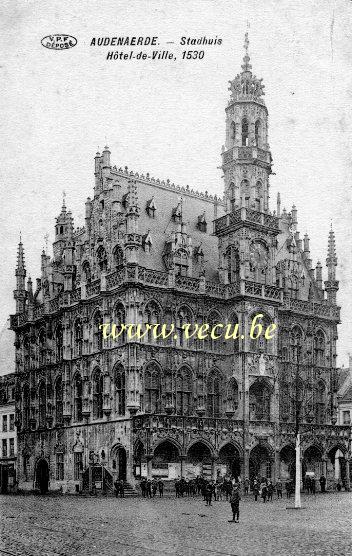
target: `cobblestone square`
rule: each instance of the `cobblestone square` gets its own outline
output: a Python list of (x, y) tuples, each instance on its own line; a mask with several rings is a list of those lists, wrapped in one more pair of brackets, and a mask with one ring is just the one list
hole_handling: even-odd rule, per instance
[(231, 517), (230, 503), (216, 500), (211, 507), (206, 507), (201, 497), (191, 498), (175, 498), (170, 496), (160, 499), (127, 498), (123, 499), (67, 496), (4, 496), (0, 497), (1, 537), (0, 554), (23, 556), (45, 556), (60, 555), (64, 556), (119, 555), (129, 556), (162, 554), (185, 556), (208, 555), (240, 556), (249, 555), (328, 555), (352, 555), (352, 530), (351, 521), (352, 493), (330, 493), (325, 495), (303, 496), (302, 500), (304, 508), (300, 511), (290, 511), (285, 508), (293, 505), (293, 500), (275, 500), (264, 505), (261, 500), (255, 503), (251, 495), (241, 501), (240, 524), (227, 522)]

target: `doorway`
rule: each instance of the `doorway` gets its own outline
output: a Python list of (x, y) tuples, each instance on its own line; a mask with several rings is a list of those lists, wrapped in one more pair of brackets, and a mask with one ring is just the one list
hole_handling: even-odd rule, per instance
[(45, 459), (41, 459), (37, 461), (36, 470), (36, 486), (40, 491), (41, 494), (44, 494), (48, 492), (49, 480), (49, 467), (48, 463)]

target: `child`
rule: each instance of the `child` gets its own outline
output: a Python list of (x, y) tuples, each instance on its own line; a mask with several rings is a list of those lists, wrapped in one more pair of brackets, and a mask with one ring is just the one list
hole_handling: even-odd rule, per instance
[(228, 521), (230, 522), (239, 523), (239, 505), (241, 498), (240, 492), (239, 489), (239, 485), (236, 483), (237, 484), (233, 485), (232, 493), (230, 498), (230, 502), (233, 515), (233, 519)]

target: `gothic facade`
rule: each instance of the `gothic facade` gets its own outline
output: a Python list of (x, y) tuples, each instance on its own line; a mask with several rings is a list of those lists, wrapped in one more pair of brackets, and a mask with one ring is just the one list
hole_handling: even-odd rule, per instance
[[(11, 328), (16, 332), (16, 423), (18, 430), (18, 477), (21, 488), (62, 488), (77, 492), (93, 484), (109, 486), (117, 475), (133, 484), (140, 476), (159, 476), (170, 479), (201, 474), (214, 477), (228, 473), (241, 477), (258, 475), (284, 479), (294, 472), (294, 433), (298, 421), (302, 435), (302, 471), (324, 472), (333, 481), (338, 453), (340, 474), (347, 477), (349, 428), (336, 425), (336, 345), (339, 308), (336, 304), (337, 293), (335, 239), (331, 229), (328, 241), (327, 278), (324, 283), (320, 262), (313, 269), (308, 235), (301, 239), (297, 226), (297, 209), (281, 210), (279, 197), (274, 212), (269, 206), (269, 183), (272, 161), (268, 140), (268, 117), (262, 81), (252, 74), (246, 39), (242, 70), (230, 83), (230, 97), (226, 110), (226, 140), (222, 155), (225, 194), (223, 199), (112, 165), (108, 146), (94, 160), (94, 196), (85, 202), (85, 227), (75, 228), (73, 217), (64, 204), (56, 221), (52, 257), (44, 250), (41, 256), (41, 275), (34, 286), (26, 274), (23, 243), (19, 242), (15, 297), (17, 313), (11, 316)], [(249, 330), (252, 317), (262, 313), (264, 325), (276, 324), (278, 332), (272, 340), (251, 340), (246, 334), (234, 341), (186, 339), (181, 333), (183, 323), (238, 323), (242, 332)], [(103, 340), (100, 323), (126, 323), (174, 323), (179, 334), (166, 340), (156, 340), (149, 334), (139, 341), (121, 333), (118, 338)]]

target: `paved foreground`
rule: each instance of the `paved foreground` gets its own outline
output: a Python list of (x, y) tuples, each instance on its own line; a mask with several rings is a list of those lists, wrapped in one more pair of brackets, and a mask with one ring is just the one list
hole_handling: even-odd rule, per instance
[(124, 499), (39, 496), (0, 496), (0, 555), (33, 556), (57, 555), (74, 556), (102, 555), (106, 556), (173, 555), (187, 556), (228, 555), (248, 556), (263, 555), (314, 555), (343, 556), (352, 555), (352, 493), (333, 493), (302, 498), (305, 509), (298, 511), (285, 509), (294, 502), (285, 499), (264, 504), (249, 497), (241, 502), (240, 524), (227, 523), (231, 517), (230, 504), (225, 501), (213, 502), (213, 507), (206, 507), (201, 498), (157, 498), (150, 500), (139, 498)]

